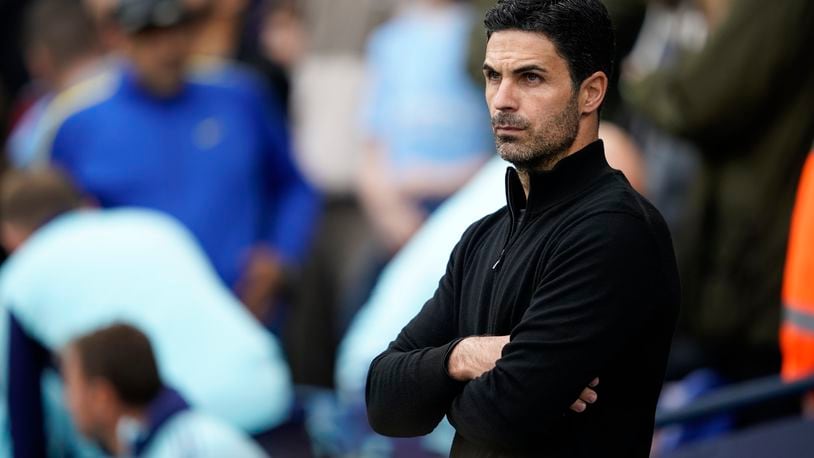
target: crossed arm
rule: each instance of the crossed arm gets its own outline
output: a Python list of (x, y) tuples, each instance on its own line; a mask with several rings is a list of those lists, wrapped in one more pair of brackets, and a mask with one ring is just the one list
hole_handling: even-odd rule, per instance
[[(454, 347), (449, 357), (447, 368), (450, 377), (461, 382), (467, 382), (475, 379), (494, 369), (496, 363), (501, 357), (503, 349), (510, 339), (509, 335), (502, 336), (474, 336), (463, 339)], [(571, 410), (578, 413), (584, 412), (589, 404), (595, 403), (599, 395), (591, 388), (596, 388), (599, 383), (599, 378), (595, 378), (580, 394), (578, 399), (570, 406)]]

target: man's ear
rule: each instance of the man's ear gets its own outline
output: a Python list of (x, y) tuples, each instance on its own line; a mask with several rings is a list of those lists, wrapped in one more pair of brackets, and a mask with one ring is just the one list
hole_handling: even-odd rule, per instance
[(3, 221), (0, 225), (0, 241), (7, 253), (11, 253), (21, 246), (30, 235), (30, 231), (23, 229), (20, 225), (12, 223), (8, 221)]
[(100, 377), (94, 377), (88, 380), (88, 384), (93, 401), (100, 407), (108, 409), (112, 409), (119, 405), (119, 397), (113, 385), (107, 380)]
[(583, 114), (590, 114), (598, 110), (602, 103), (606, 94), (608, 86), (608, 76), (603, 72), (597, 71), (584, 80), (580, 87), (580, 112)]

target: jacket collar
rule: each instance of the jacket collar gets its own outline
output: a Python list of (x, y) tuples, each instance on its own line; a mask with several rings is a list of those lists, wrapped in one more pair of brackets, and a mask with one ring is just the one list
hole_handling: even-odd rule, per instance
[(183, 412), (189, 410), (189, 406), (182, 396), (174, 390), (169, 388), (164, 388), (155, 400), (151, 402), (147, 410), (147, 420), (144, 432), (140, 436), (133, 446), (132, 450), (135, 456), (141, 456), (161, 429), (170, 419)]
[(507, 204), (513, 218), (519, 214), (521, 210), (525, 209), (530, 213), (534, 213), (544, 210), (552, 205), (577, 194), (586, 188), (598, 178), (612, 170), (605, 159), (603, 140), (597, 140), (578, 151), (560, 160), (551, 170), (542, 172), (533, 172), (529, 178), (530, 192), (527, 201), (523, 187), (516, 169), (512, 167), (508, 168), (505, 181)]

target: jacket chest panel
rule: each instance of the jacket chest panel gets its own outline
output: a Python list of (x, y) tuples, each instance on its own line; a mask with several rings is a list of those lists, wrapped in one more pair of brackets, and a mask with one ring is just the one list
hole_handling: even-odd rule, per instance
[(461, 292), (461, 319), (459, 323), (461, 335), (502, 335), (509, 334), (514, 326), (518, 323), (529, 306), (538, 280), (537, 266), (541, 264), (541, 259), (544, 255), (542, 229), (537, 225), (521, 228), (520, 232), (507, 237), (509, 231), (508, 222), (503, 230), (478, 247), (476, 258), (472, 261), (464, 275), (464, 280)]

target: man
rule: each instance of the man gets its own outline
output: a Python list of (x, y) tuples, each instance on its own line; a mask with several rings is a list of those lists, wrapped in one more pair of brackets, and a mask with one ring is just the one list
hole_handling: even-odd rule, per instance
[[(363, 412), (364, 394), (366, 376), (371, 362), (399, 331), (421, 308), (436, 288), (438, 278), (444, 274), (449, 254), (472, 220), (505, 205), (505, 197), (493, 191), (503, 183), (507, 163), (496, 155), (459, 191), (442, 205), (402, 250), (391, 260), (383, 271), (368, 301), (356, 315), (339, 348), (336, 366), (336, 389), (339, 400), (355, 412)], [(599, 136), (603, 141), (606, 157), (611, 166), (623, 172), (635, 189), (643, 183), (639, 151), (623, 131), (613, 124), (601, 122)], [(446, 454), (449, 449), (454, 431), (439, 427), (423, 441), (440, 454)], [(341, 431), (347, 436), (347, 425), (341, 424)]]
[(80, 210), (82, 196), (61, 174), (49, 170), (7, 173), (3, 178), (0, 199), (3, 245), (12, 254), (0, 272), (0, 305), (8, 316), (8, 339), (4, 339), (1, 354), (8, 360), (7, 371), (0, 374), (0, 383), (7, 385), (8, 421), (15, 456), (39, 456), (44, 444), (42, 398), (39, 381), (53, 353), (79, 335), (114, 321), (126, 321), (136, 324), (152, 338), (164, 379), (188, 398), (192, 404), (245, 431), (258, 434), (281, 424), (288, 418), (292, 395), (289, 373), (276, 339), (251, 318), (219, 280), (192, 236), (178, 222), (156, 211), (136, 209)]
[(178, 393), (162, 384), (158, 366), (147, 336), (130, 325), (116, 324), (77, 338), (68, 344), (62, 353), (61, 364), (65, 380), (65, 397), (74, 422), (83, 435), (96, 442), (114, 456), (165, 457), (181, 456), (221, 458), (226, 456), (261, 457), (266, 456), (251, 439), (224, 423), (190, 407)]
[[(485, 16), (488, 40), (485, 59), (486, 95), (500, 156), (516, 166), (506, 172), (507, 207), (471, 225), (458, 243), (434, 296), (382, 354), (371, 363), (366, 392), (369, 419), (374, 429), (386, 435), (405, 436), (428, 434), (446, 414), (456, 431), (452, 456), (485, 456), (528, 455), (556, 457), (605, 456), (647, 457), (650, 449), (654, 414), (678, 311), (679, 285), (669, 232), (657, 211), (632, 189), (622, 174), (608, 167), (601, 142), (597, 140), (598, 114), (612, 69), (613, 31), (607, 12), (598, 0), (503, 0)], [(600, 401), (578, 416), (567, 408), (581, 391), (597, 375), (602, 382), (597, 391)]]
[(113, 71), (69, 91), (55, 101), (53, 139), (48, 149), (52, 162), (67, 170), (83, 189), (98, 199), (103, 207), (138, 206), (164, 211), (180, 220), (196, 235), (219, 275), (257, 315), (261, 315), (280, 289), (284, 266), (296, 266), (310, 241), (309, 231), (316, 213), (316, 198), (293, 164), (282, 114), (272, 113), (258, 89), (211, 74), (186, 74), (197, 16), (184, 8), (181, 0), (120, 0), (115, 17), (121, 29), (124, 61)]

